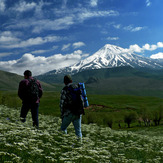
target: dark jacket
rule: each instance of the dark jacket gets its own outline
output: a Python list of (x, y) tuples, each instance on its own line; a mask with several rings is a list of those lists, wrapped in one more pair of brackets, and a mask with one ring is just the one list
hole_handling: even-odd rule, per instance
[[(18, 93), (18, 95), (23, 102), (32, 102), (28, 100), (27, 94), (28, 86), (30, 82), (28, 79), (26, 79), (22, 80), (19, 84)], [(39, 96), (37, 100), (36, 99), (35, 103), (39, 103), (40, 102), (40, 98), (42, 97), (43, 92), (42, 87), (39, 81), (37, 80), (36, 79), (37, 86), (38, 84), (39, 92)], [(30, 80), (35, 79), (33, 77), (29, 77), (29, 79), (32, 79)]]
[(67, 96), (67, 89), (65, 89), (71, 85), (73, 84), (71, 83), (70, 83), (64, 87), (61, 92), (60, 101), (60, 105), (61, 117), (62, 117), (69, 114), (71, 112), (69, 108), (67, 108), (68, 102), (69, 100)]

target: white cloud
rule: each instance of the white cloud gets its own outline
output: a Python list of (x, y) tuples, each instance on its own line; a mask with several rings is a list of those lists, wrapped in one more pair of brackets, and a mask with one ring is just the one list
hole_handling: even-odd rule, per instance
[(150, 45), (149, 44), (145, 44), (143, 47), (144, 50), (150, 50)]
[(5, 0), (1, 0), (0, 3), (0, 13), (3, 13), (4, 12), (6, 7), (5, 2)]
[[(30, 24), (33, 28), (32, 32), (36, 33), (40, 33), (41, 31), (48, 30), (55, 30), (53, 31), (57, 30), (68, 29), (71, 25), (75, 24), (75, 20), (74, 20), (73, 16), (67, 16), (53, 20), (48, 19), (36, 20), (32, 20)], [(20, 26), (24, 26), (24, 25), (27, 27), (30, 25), (22, 23), (18, 25)]]
[(159, 52), (159, 53), (151, 55), (150, 58), (155, 59), (163, 59), (163, 52)]
[(79, 48), (86, 45), (85, 44), (84, 42), (75, 42), (76, 43), (73, 43), (72, 47), (73, 45), (74, 49)]
[(82, 21), (83, 21), (90, 18), (97, 17), (113, 16), (118, 16), (119, 14), (119, 12), (113, 10), (105, 11), (91, 11), (84, 9), (86, 10), (84, 10), (80, 13), (79, 14), (79, 20)]
[(85, 58), (89, 56), (89, 53), (86, 53), (82, 55), (82, 58)]
[[(35, 2), (31, 3), (28, 3), (24, 1), (21, 1), (21, 3), (19, 3), (20, 8), (16, 6), (12, 8), (13, 14), (16, 14), (19, 19), (15, 19), (11, 20), (9, 24), (7, 26), (8, 29), (20, 29), (24, 28), (25, 29), (29, 29), (34, 33), (40, 33), (43, 31), (47, 31), (52, 30), (56, 31), (58, 30), (69, 29), (72, 25), (83, 23), (85, 20), (97, 17), (118, 16), (119, 12), (113, 10), (101, 11), (93, 11), (90, 9), (82, 7), (78, 7), (69, 9), (69, 8), (65, 6), (67, 5), (67, 0), (64, 0), (62, 5), (61, 8), (51, 7), (47, 12), (43, 6), (47, 5), (51, 6), (46, 2), (41, 2), (37, 4)], [(31, 10), (35, 9), (32, 17), (22, 17), (21, 11), (22, 12)], [(97, 1), (96, 0), (92, 0), (91, 3), (95, 5)], [(16, 10), (20, 10), (17, 13)], [(51, 12), (53, 14), (48, 14)], [(64, 5), (64, 9), (62, 8)]]
[[(91, 11), (84, 8), (85, 9), (75, 9), (71, 11), (69, 10), (64, 12), (65, 11), (62, 11), (63, 13), (53, 13), (56, 14), (65, 14), (56, 19), (52, 20), (48, 19), (36, 20), (31, 20), (30, 24), (33, 28), (32, 32), (37, 33), (39, 33), (44, 30), (58, 30), (67, 29), (73, 25), (81, 23), (86, 20), (89, 19), (96, 17), (116, 16), (117, 16), (120, 14), (116, 11), (111, 10), (109, 11)], [(16, 27), (20, 27), (25, 26), (23, 27), (27, 27), (30, 25), (26, 22), (20, 22), (20, 25), (19, 22), (16, 26)], [(56, 12), (58, 12), (57, 10)]]
[(24, 54), (21, 58), (17, 60), (7, 61), (0, 61), (0, 69), (2, 70), (11, 72), (16, 73), (22, 75), (23, 73), (26, 69), (30, 69), (33, 73), (33, 75), (37, 75), (45, 73), (52, 70), (61, 68), (69, 66), (76, 63), (80, 61), (82, 55), (82, 51), (80, 50), (76, 51), (72, 52), (74, 53), (64, 55), (60, 54), (57, 54), (47, 57), (40, 56), (36, 57), (33, 55), (29, 53)]
[(80, 50), (76, 50), (75, 52), (74, 50), (74, 55), (82, 55), (82, 51)]
[(163, 48), (163, 42), (158, 42), (156, 45), (152, 44), (153, 45), (148, 44), (148, 43), (144, 45), (141, 47), (140, 46), (136, 44), (132, 45), (129, 46), (129, 48), (124, 50), (126, 52), (136, 52), (140, 53), (146, 51), (153, 51), (159, 48)]
[(1, 32), (0, 37), (0, 46), (6, 45), (10, 45), (11, 44), (19, 41), (19, 38), (17, 38), (16, 34), (15, 34), (10, 31), (3, 31), (5, 32)]
[(86, 43), (80, 42), (76, 42), (72, 44), (71, 43), (65, 44), (63, 45), (61, 50), (64, 51), (65, 51), (69, 50), (71, 46), (75, 49), (79, 48), (86, 45), (84, 44)]
[(59, 46), (55, 45), (52, 47), (52, 50), (58, 49)]
[[(28, 47), (36, 45), (40, 45), (51, 42), (57, 42), (63, 40), (61, 39), (65, 39), (58, 36), (50, 36), (42, 37), (30, 38), (27, 40), (25, 40), (23, 41), (17, 38), (9, 36), (0, 36), (0, 42), (3, 42), (2, 46), (1, 44), (0, 47), (7, 48), (19, 48)], [(12, 45), (11, 43), (12, 41)]]
[(61, 50), (64, 51), (69, 50), (69, 49), (71, 45), (70, 43), (63, 45)]
[(63, 0), (62, 4), (62, 8), (66, 8), (67, 2), (69, 0)]
[(111, 41), (115, 40), (118, 40), (120, 38), (118, 37), (107, 37), (107, 40), (113, 40)]
[(163, 48), (163, 42), (158, 42), (157, 44), (158, 48)]
[(150, 0), (146, 0), (146, 5), (147, 7), (151, 6), (151, 1)]
[(141, 30), (145, 28), (143, 27), (136, 27), (131, 30), (132, 32), (136, 32)]
[(39, 54), (49, 52), (51, 50), (36, 50), (31, 52), (33, 54)]
[(112, 26), (115, 27), (113, 28), (120, 29), (121, 28), (121, 24), (117, 24)]
[(152, 45), (146, 44), (141, 48), (144, 50), (152, 51), (157, 49), (159, 47), (156, 45)]
[(142, 48), (140, 48), (137, 44), (133, 45), (130, 45), (129, 50), (133, 52), (138, 52), (139, 54), (142, 50)]
[(20, 1), (19, 3), (15, 5), (12, 9), (13, 10), (17, 12), (23, 12), (31, 10), (35, 8), (36, 6), (37, 8), (37, 4), (33, 2), (32, 3), (28, 3), (25, 1)]
[(140, 26), (136, 27), (133, 25), (132, 24), (127, 26), (124, 26), (120, 24), (116, 24), (113, 22), (108, 25), (112, 25), (115, 29), (122, 29), (127, 31), (134, 32), (140, 31), (146, 28), (147, 27), (142, 27)]
[(90, 6), (92, 7), (96, 7), (98, 3), (98, 0), (90, 0)]
[(18, 21), (16, 20), (9, 25), (8, 26), (7, 28), (10, 29), (20, 29), (24, 28), (25, 29), (29, 29), (31, 27), (30, 31), (31, 30), (34, 33), (41, 33), (41, 32), (46, 30), (46, 31), (50, 30), (55, 31), (60, 30), (67, 29), (72, 25), (78, 22), (73, 18), (73, 14), (72, 16), (65, 16), (60, 18), (54, 19), (50, 19), (46, 18), (40, 19), (34, 17), (30, 18), (22, 19)]
[(2, 52), (4, 53), (0, 53), (0, 59), (2, 57), (11, 55), (13, 53), (7, 52)]
[(130, 25), (123, 28), (123, 29), (128, 31), (135, 32), (145, 29), (145, 27), (135, 27), (132, 25)]

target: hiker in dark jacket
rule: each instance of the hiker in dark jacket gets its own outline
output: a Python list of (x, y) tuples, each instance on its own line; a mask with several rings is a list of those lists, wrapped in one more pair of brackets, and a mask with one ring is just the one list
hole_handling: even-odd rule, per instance
[[(64, 77), (64, 82), (65, 86), (62, 90), (61, 92), (60, 103), (61, 118), (62, 118), (61, 130), (66, 134), (67, 134), (67, 128), (70, 124), (72, 122), (74, 126), (75, 132), (78, 138), (82, 139), (81, 124), (82, 114), (76, 115), (72, 112), (70, 107), (71, 105), (70, 106), (71, 101), (71, 97), (69, 92), (68, 89), (70, 87), (74, 87), (74, 84), (72, 82), (71, 76), (67, 75), (65, 76)], [(77, 107), (76, 109), (78, 109)]]
[[(18, 95), (22, 101), (22, 105), (20, 114), (20, 118), (22, 122), (24, 122), (26, 121), (26, 117), (29, 110), (31, 109), (31, 113), (33, 122), (33, 126), (37, 127), (37, 128), (39, 127), (38, 114), (40, 99), (41, 98), (43, 93), (41, 85), (39, 81), (32, 77), (32, 75), (31, 71), (27, 70), (24, 73), (24, 80), (23, 80), (19, 83), (18, 94)], [(33, 86), (33, 87), (31, 86), (32, 84)]]

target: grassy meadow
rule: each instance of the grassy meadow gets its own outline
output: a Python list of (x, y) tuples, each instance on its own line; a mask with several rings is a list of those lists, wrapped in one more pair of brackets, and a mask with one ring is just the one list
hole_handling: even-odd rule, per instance
[[(94, 163), (98, 162), (125, 163), (127, 162), (132, 163), (144, 163), (148, 162), (155, 163), (163, 162), (163, 123), (162, 121), (163, 99), (158, 97), (123, 95), (98, 95), (88, 94), (88, 97), (90, 106), (85, 109), (85, 114), (82, 119), (82, 127), (83, 139), (82, 143), (77, 141), (72, 124), (69, 126), (67, 135), (65, 135), (59, 130), (61, 122), (59, 104), (60, 95), (59, 91), (55, 92), (44, 92), (40, 105), (39, 112), (40, 112), (39, 117), (40, 126), (39, 131), (32, 127), (31, 115), (29, 112), (26, 123), (21, 123), (19, 120), (21, 102), (17, 95), (17, 91), (0, 91), (0, 98), (0, 162), (29, 163), (69, 162)], [(130, 127), (128, 128), (127, 117), (131, 118)], [(156, 125), (154, 120), (160, 118), (161, 118), (160, 123)], [(150, 124), (146, 120), (150, 119)]]
[[(151, 125), (154, 125), (154, 122), (152, 122), (154, 119), (155, 114), (160, 117), (162, 121), (163, 113), (161, 110), (163, 110), (163, 99), (158, 97), (143, 96), (123, 95), (98, 95), (88, 94), (89, 103), (90, 105), (89, 107), (85, 109), (85, 114), (83, 118), (82, 122), (86, 124), (92, 123), (96, 123), (98, 125), (108, 126), (115, 129), (124, 128), (126, 128), (126, 124), (124, 121), (125, 114), (126, 115), (134, 113), (136, 117), (132, 120), (131, 128), (132, 127), (136, 127), (142, 125), (143, 125), (144, 121), (143, 116), (147, 116), (145, 117), (152, 120), (151, 121)], [(44, 92), (43, 96), (40, 103), (39, 112), (44, 115), (49, 115), (53, 116), (60, 117), (60, 110), (59, 105), (60, 95), (59, 91), (55, 92)], [(0, 93), (0, 104), (3, 105), (20, 110), (21, 105), (21, 101), (18, 97), (16, 91), (9, 92), (5, 91), (1, 92)], [(111, 127), (110, 125), (111, 122)]]
[(17, 109), (11, 108), (1, 105), (0, 108), (0, 116), (1, 114), (0, 123), (0, 162), (12, 163), (34, 163), (65, 162), (70, 163), (74, 162), (83, 163), (103, 163), (107, 162), (116, 163), (159, 163), (163, 162), (163, 136), (162, 138), (163, 131), (161, 127), (159, 126), (136, 131), (118, 131), (105, 127), (99, 126), (95, 124), (83, 124), (82, 126), (83, 138), (82, 142), (77, 141), (76, 136), (75, 138), (74, 130), (72, 125), (69, 126), (67, 135), (65, 135), (59, 130), (61, 122), (60, 118), (55, 116), (45, 115), (39, 114), (40, 124), (40, 128), (41, 129), (37, 130), (31, 126), (32, 123), (30, 114), (28, 114), (27, 121), (26, 123), (20, 123), (19, 118), (19, 112)]

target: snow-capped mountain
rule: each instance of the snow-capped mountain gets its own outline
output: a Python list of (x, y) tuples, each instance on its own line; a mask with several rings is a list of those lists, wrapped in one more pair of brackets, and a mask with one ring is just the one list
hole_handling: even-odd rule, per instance
[(90, 69), (95, 69), (108, 68), (124, 66), (130, 66), (135, 68), (138, 67), (143, 67), (155, 69), (163, 68), (163, 66), (156, 61), (156, 60), (138, 55), (134, 53), (128, 52), (124, 49), (120, 47), (114, 45), (106, 44), (106, 45), (97, 51), (97, 52), (76, 64), (72, 65), (72, 66), (57, 70), (52, 71), (48, 73), (52, 74), (69, 73), (73, 74), (79, 72)]

